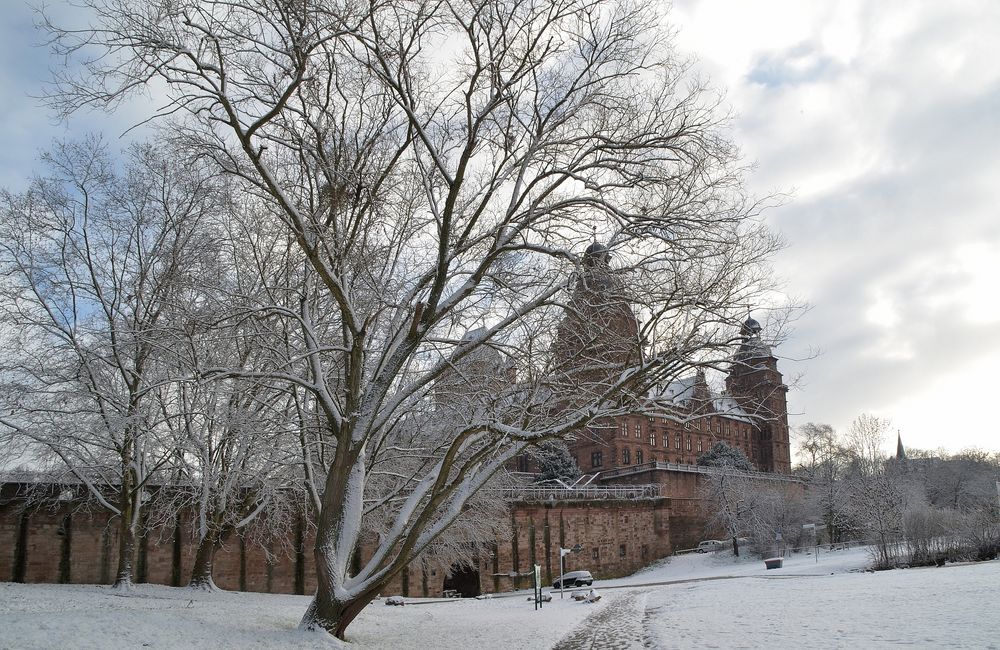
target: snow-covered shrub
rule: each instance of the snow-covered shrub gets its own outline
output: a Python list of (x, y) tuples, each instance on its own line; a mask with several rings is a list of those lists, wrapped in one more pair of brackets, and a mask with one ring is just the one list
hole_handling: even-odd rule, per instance
[(968, 559), (979, 561), (993, 560), (1000, 556), (1000, 520), (996, 507), (988, 506), (965, 513), (960, 519), (958, 538), (961, 540), (968, 553)]

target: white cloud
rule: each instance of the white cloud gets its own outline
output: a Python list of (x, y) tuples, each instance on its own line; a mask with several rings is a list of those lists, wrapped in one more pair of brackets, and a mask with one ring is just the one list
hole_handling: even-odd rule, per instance
[[(815, 304), (784, 353), (799, 358), (807, 347), (820, 347), (824, 354), (804, 362), (785, 361), (786, 375), (806, 370), (804, 387), (790, 395), (795, 421), (827, 421), (842, 429), (858, 414), (869, 410), (895, 419), (908, 443), (929, 446), (998, 445), (983, 413), (974, 409), (956, 417), (954, 398), (965, 393), (986, 400), (991, 370), (1000, 363), (996, 326), (1000, 319), (1000, 222), (995, 180), (1000, 174), (1000, 63), (995, 51), (1000, 25), (1000, 2), (732, 2), (680, 0), (671, 15), (680, 27), (679, 46), (699, 57), (701, 68), (721, 87), (738, 115), (733, 136), (759, 168), (753, 184), (761, 191), (795, 189), (795, 199), (770, 215), (792, 244), (777, 260), (778, 270), (789, 278), (790, 290)], [(951, 421), (962, 421), (963, 438), (947, 432)]]

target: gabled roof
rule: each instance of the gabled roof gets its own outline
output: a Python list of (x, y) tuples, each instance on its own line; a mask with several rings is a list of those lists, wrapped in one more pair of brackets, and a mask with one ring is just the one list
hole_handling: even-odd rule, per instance
[[(698, 375), (693, 375), (677, 379), (663, 386), (652, 389), (647, 395), (647, 399), (659, 405), (669, 405), (681, 410), (692, 410), (700, 406), (695, 401), (698, 381)], [(709, 389), (710, 414), (715, 414), (752, 423), (752, 419), (735, 398), (725, 393), (714, 392)]]

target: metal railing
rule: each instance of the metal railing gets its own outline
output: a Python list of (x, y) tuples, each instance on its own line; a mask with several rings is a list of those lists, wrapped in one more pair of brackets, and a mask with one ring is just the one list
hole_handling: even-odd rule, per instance
[(661, 486), (657, 484), (640, 485), (592, 486), (569, 488), (547, 486), (515, 486), (502, 489), (504, 497), (513, 501), (554, 501), (577, 500), (630, 500), (659, 498), (661, 494)]
[(665, 470), (690, 473), (711, 474), (728, 474), (745, 475), (764, 480), (778, 481), (796, 483), (803, 483), (802, 479), (791, 476), (769, 472), (739, 470), (699, 465), (695, 465), (655, 461), (637, 465), (610, 470), (602, 473), (599, 480), (604, 480), (657, 470)]

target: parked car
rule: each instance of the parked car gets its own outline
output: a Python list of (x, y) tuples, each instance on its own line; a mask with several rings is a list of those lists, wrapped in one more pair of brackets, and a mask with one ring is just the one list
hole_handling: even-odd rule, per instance
[(699, 543), (695, 550), (699, 553), (713, 552), (720, 549), (724, 546), (724, 542), (717, 540), (704, 540)]
[(593, 582), (593, 578), (590, 572), (585, 570), (573, 571), (565, 573), (562, 577), (562, 583), (558, 577), (553, 584), (553, 589), (558, 589), (563, 588), (563, 584), (568, 588), (586, 585), (591, 585)]

